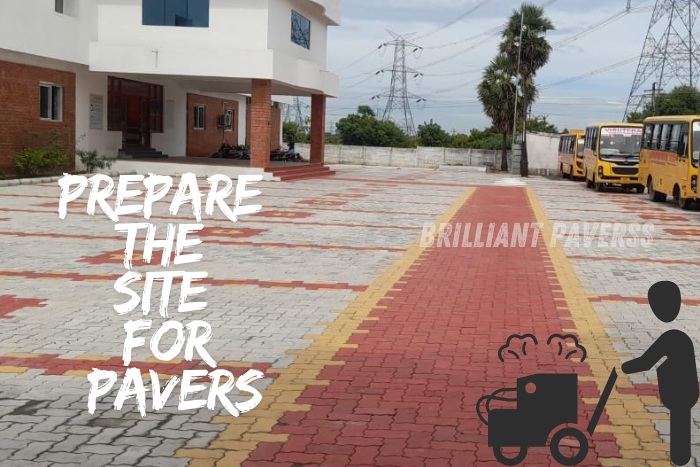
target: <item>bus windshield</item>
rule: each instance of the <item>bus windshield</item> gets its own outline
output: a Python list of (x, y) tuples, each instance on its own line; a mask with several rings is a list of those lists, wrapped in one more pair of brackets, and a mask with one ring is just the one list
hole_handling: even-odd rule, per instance
[(579, 158), (583, 158), (584, 157), (585, 141), (584, 139), (579, 139), (578, 142), (578, 146), (577, 155)]
[(693, 166), (698, 167), (698, 162), (700, 158), (700, 121), (697, 120), (693, 122), (692, 147), (692, 162)]
[(638, 160), (640, 153), (643, 129), (634, 127), (602, 127), (600, 134), (600, 147), (599, 151), (601, 160), (610, 161), (621, 161)]

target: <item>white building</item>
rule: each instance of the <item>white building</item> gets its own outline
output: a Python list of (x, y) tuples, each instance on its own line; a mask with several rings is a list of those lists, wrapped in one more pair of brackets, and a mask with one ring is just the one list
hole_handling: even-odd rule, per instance
[(0, 171), (11, 166), (11, 160), (29, 134), (58, 130), (72, 136), (79, 148), (113, 155), (121, 150), (138, 153), (150, 148), (173, 156), (208, 157), (225, 141), (232, 145), (250, 145), (252, 167), (268, 167), (270, 150), (281, 146), (281, 102), (291, 102), (282, 96), (312, 96), (312, 162), (323, 162), (325, 97), (338, 95), (338, 77), (326, 71), (327, 28), (340, 23), (340, 0), (0, 0), (0, 114), (7, 126), (0, 135)]

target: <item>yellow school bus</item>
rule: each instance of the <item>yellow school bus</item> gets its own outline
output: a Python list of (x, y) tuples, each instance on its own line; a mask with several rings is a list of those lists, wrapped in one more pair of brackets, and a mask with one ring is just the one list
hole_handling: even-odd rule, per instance
[(601, 123), (587, 127), (585, 134), (584, 165), (584, 175), (587, 188), (594, 188), (598, 191), (604, 191), (606, 187), (617, 186), (626, 189), (636, 189), (639, 194), (643, 193), (645, 189), (644, 183), (639, 177), (639, 156), (641, 147), (643, 124), (621, 123)]
[(698, 171), (698, 161), (700, 150), (700, 115), (693, 116), (659, 116), (647, 118), (644, 122), (644, 130), (640, 160), (640, 178), (646, 185), (650, 199), (657, 202), (664, 202), (670, 194), (682, 209), (689, 209), (693, 201), (698, 199), (697, 189)]
[(572, 130), (568, 133), (560, 135), (559, 146), (559, 156), (560, 170), (562, 177), (577, 180), (582, 178), (584, 173), (583, 170), (584, 142), (583, 138), (584, 130)]

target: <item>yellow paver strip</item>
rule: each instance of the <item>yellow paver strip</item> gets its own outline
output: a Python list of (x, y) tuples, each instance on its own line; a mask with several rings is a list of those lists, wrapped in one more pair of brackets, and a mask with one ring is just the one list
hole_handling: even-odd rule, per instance
[[(216, 416), (212, 423), (222, 423), (228, 425), (206, 449), (180, 449), (175, 457), (192, 459), (189, 467), (233, 467), (241, 465), (260, 442), (285, 442), (288, 436), (284, 434), (271, 434), (272, 430), (287, 411), (308, 411), (310, 406), (294, 403), (309, 385), (329, 384), (330, 382), (316, 379), (324, 367), (329, 364), (340, 349), (354, 347), (347, 342), (374, 309), (380, 308), (378, 304), (395, 286), (426, 250), (419, 239), (405, 251), (403, 255), (371, 285), (344, 309), (338, 312), (338, 318), (327, 326), (321, 335), (313, 336), (313, 342), (307, 349), (288, 353), (298, 355), (288, 369), (275, 371), (278, 375), (263, 393), (263, 401), (252, 411), (239, 417)], [(438, 219), (436, 223), (447, 223), (469, 199), (476, 189), (470, 188)]]
[[(628, 377), (620, 370), (621, 361), (597, 314), (565, 253), (559, 244), (551, 245), (552, 228), (536, 195), (531, 188), (527, 188), (529, 200), (538, 222), (543, 224), (542, 234), (559, 283), (565, 296), (577, 333), (588, 350), (590, 356), (587, 360), (598, 388), (602, 391), (613, 368), (617, 368), (618, 378), (616, 387), (631, 388), (632, 384)], [(661, 439), (653, 424), (653, 419), (660, 419), (660, 414), (649, 413), (642, 398), (629, 394), (621, 394), (614, 389), (606, 406), (606, 412), (612, 426), (598, 426), (597, 432), (614, 432), (622, 458), (600, 458), (602, 466), (646, 466), (669, 465), (669, 447)]]

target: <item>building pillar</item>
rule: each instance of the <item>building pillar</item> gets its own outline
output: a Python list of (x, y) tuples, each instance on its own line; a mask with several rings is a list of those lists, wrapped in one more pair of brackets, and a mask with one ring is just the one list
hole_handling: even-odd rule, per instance
[(325, 136), (326, 96), (321, 94), (313, 94), (311, 100), (311, 116), (310, 139), (310, 163), (317, 164), (323, 164), (325, 156)]
[(250, 153), (251, 167), (267, 169), (270, 165), (271, 128), (271, 80), (252, 79), (252, 95), (250, 107)]

